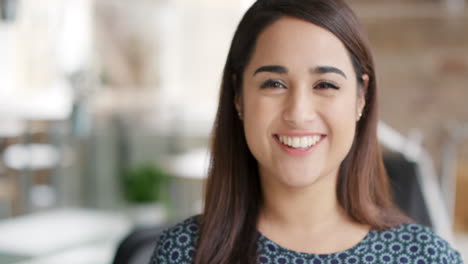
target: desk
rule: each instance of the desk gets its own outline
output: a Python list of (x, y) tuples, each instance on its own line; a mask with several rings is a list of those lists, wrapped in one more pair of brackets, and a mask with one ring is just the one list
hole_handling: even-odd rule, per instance
[[(90, 209), (59, 209), (42, 213), (38, 213), (21, 217), (0, 221), (0, 260), (2, 264), (15, 263), (29, 264), (44, 263), (50, 264), (57, 263), (76, 263), (78, 258), (80, 263), (108, 263), (112, 258), (116, 245), (132, 228), (131, 222), (125, 214), (107, 211), (101, 211)], [(13, 262), (6, 262), (8, 260)]]
[(33, 259), (10, 262), (12, 264), (62, 264), (66, 263), (89, 264), (111, 264), (118, 244), (119, 240), (114, 241), (106, 241), (89, 244), (89, 245), (71, 249), (55, 254), (48, 256), (41, 257)]
[(15, 263), (15, 264), (19, 262), (24, 261), (30, 258), (31, 257), (14, 254), (12, 254), (4, 252), (0, 252), (0, 263), (6, 264)]

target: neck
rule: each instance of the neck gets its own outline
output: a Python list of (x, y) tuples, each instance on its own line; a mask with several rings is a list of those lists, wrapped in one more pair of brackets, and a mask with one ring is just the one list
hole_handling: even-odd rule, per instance
[(319, 179), (312, 184), (304, 187), (292, 187), (274, 180), (276, 177), (261, 177), (263, 193), (263, 201), (257, 227), (260, 232), (270, 239), (287, 248), (301, 252), (325, 254), (342, 251), (350, 248), (360, 242), (370, 230), (370, 226), (354, 222), (341, 207), (338, 202), (335, 189), (337, 177), (336, 173)]
[(326, 230), (344, 221), (349, 221), (345, 213), (338, 203), (335, 190), (336, 184), (336, 176), (332, 175), (319, 180), (313, 184), (305, 187), (294, 187), (286, 186), (274, 181), (267, 181), (262, 178), (263, 194), (263, 205), (260, 214), (259, 225), (260, 229), (268, 228), (272, 226), (293, 230), (299, 230), (313, 232)]

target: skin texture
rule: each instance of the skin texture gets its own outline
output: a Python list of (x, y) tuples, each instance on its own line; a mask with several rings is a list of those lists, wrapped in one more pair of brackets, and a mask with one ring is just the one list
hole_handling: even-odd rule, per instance
[[(366, 234), (369, 228), (352, 222), (338, 205), (335, 190), (339, 166), (350, 150), (355, 134), (356, 124), (365, 104), (363, 88), (357, 85), (356, 76), (347, 50), (338, 38), (328, 31), (311, 23), (294, 18), (284, 17), (269, 26), (259, 35), (253, 55), (243, 74), (242, 95), (236, 99), (235, 106), (242, 116), (247, 143), (250, 150), (258, 162), (260, 178), (264, 197), (258, 227), (264, 235), (284, 246), (297, 251), (316, 253), (329, 253), (346, 249), (359, 242)], [(293, 155), (284, 150), (273, 137), (278, 134), (303, 133), (326, 136), (310, 153), (304, 155)], [(317, 67), (324, 66), (340, 70), (345, 76), (336, 71), (316, 71)], [(368, 83), (368, 77), (363, 74), (364, 83)], [(281, 67), (275, 67), (259, 68), (272, 65)]]

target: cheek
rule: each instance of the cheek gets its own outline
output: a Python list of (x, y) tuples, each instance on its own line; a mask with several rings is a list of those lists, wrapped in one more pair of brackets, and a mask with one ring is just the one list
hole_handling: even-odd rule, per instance
[(268, 142), (271, 125), (275, 122), (275, 112), (278, 107), (269, 100), (258, 98), (254, 98), (246, 96), (244, 100), (244, 117), (243, 121), (244, 125), (244, 130), (249, 148), (254, 155), (258, 158), (258, 155), (266, 155), (269, 151)]
[[(278, 104), (274, 99), (266, 97), (253, 93), (251, 94), (247, 94), (244, 98), (244, 120), (245, 126), (253, 127), (257, 127), (258, 129), (264, 130), (268, 124), (271, 124), (275, 117), (275, 112), (278, 108)], [(257, 132), (260, 133), (260, 130)]]
[(331, 105), (327, 114), (328, 115), (327, 119), (330, 127), (333, 143), (335, 149), (343, 154), (347, 154), (351, 146), (354, 139), (356, 126), (356, 105), (355, 101), (350, 100), (342, 101), (335, 104)]
[(354, 102), (343, 102), (338, 105), (332, 110), (334, 114), (332, 118), (333, 118), (335, 124), (344, 128), (347, 128), (352, 129), (355, 127), (356, 119), (356, 107)]

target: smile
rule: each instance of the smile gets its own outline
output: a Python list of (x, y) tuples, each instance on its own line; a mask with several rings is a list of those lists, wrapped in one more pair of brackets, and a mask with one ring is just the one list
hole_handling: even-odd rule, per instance
[(300, 156), (305, 155), (311, 152), (318, 145), (319, 145), (326, 136), (327, 135), (308, 135), (294, 136), (290, 136), (275, 134), (273, 138), (284, 150), (290, 154), (294, 155), (298, 155)]
[(288, 136), (278, 135), (278, 138), (281, 143), (290, 147), (298, 149), (306, 149), (311, 147), (318, 143), (322, 137), (322, 136), (318, 135), (310, 136), (296, 137), (292, 137)]

